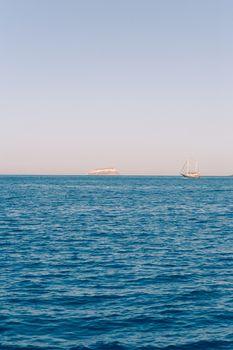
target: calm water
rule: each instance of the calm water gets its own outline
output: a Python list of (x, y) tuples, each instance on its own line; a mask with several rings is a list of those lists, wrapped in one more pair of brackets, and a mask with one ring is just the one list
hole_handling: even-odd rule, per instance
[(233, 349), (233, 178), (205, 178), (198, 180), (186, 180), (182, 178), (149, 177), (0, 177), (0, 349), (32, 349), (113, 350), (164, 349), (168, 350)]

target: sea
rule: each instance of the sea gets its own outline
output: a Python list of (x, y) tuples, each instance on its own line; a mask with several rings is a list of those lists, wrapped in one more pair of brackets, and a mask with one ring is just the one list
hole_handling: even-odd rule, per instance
[(206, 177), (196, 180), (185, 179), (181, 177), (93, 176), (0, 176), (0, 350), (207, 350), (233, 349), (233, 177)]

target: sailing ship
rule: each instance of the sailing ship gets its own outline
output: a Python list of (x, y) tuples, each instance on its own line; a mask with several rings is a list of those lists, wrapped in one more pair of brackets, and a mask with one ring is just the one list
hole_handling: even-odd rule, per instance
[(194, 165), (189, 162), (191, 161), (187, 160), (181, 170), (181, 175), (186, 178), (195, 179), (200, 178), (199, 166), (197, 160)]

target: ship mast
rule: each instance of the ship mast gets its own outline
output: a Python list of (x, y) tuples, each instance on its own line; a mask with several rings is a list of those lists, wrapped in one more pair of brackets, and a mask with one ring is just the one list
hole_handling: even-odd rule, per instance
[(186, 165), (187, 165), (186, 168), (186, 173), (189, 174), (190, 169), (189, 160), (187, 160)]

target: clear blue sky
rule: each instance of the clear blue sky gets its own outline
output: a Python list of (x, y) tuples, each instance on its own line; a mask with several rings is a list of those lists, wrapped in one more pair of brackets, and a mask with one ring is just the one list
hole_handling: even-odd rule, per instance
[(197, 157), (203, 174), (233, 174), (233, 168), (233, 9), (233, 1), (229, 0), (52, 0), (0, 0), (0, 43), (1, 47), (0, 62), (0, 173), (15, 173), (82, 174), (95, 167), (115, 166), (124, 174), (177, 174), (187, 157)]

